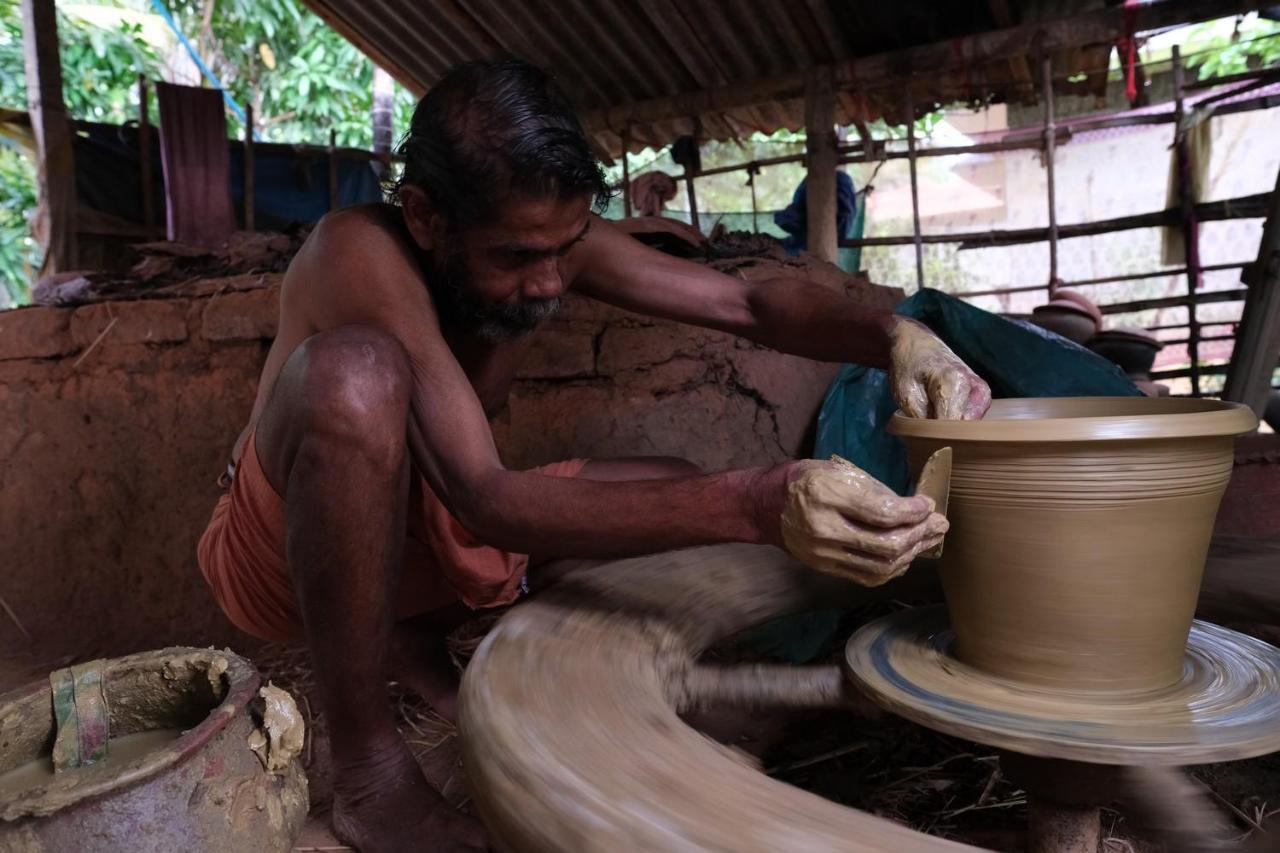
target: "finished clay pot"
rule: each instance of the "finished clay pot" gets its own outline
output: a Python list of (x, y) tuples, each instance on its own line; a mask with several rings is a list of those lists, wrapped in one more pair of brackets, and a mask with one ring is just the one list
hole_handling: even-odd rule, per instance
[(1258, 421), (1248, 407), (1213, 400), (1118, 398), (997, 399), (982, 421), (949, 421), (893, 417), (889, 429), (905, 439), (912, 469), (918, 471), (932, 451), (950, 445), (954, 453), (946, 539), (939, 570), (955, 640), (954, 655), (966, 664), (1011, 681), (1070, 691), (1141, 691), (1171, 686), (1182, 677), (1184, 654), (1216, 511), (1232, 469), (1234, 436), (1254, 430)]
[(1032, 311), (1031, 322), (1074, 342), (1082, 345), (1095, 335), (1098, 329), (1098, 323), (1093, 314), (1075, 301), (1068, 299), (1056, 299), (1046, 304), (1037, 307)]
[(1119, 328), (1100, 331), (1087, 343), (1090, 349), (1115, 363), (1131, 377), (1137, 379), (1147, 379), (1158, 353), (1164, 346), (1151, 332), (1134, 327), (1119, 327)]

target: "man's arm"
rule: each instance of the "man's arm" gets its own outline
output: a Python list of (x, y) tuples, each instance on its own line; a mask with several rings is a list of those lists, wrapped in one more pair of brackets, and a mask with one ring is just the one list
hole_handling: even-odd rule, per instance
[[(506, 469), (501, 462), (481, 406), (468, 379), (446, 343), (414, 260), (394, 237), (348, 213), (349, 219), (323, 222), (300, 271), (317, 297), (309, 302), (313, 327), (321, 330), (349, 324), (371, 325), (395, 337), (406, 351), (413, 382), (408, 438), (412, 461), (447, 508), (482, 542), (508, 550), (549, 556), (608, 557), (728, 541), (782, 543), (781, 521), (789, 479), (802, 473), (788, 465), (666, 480), (607, 482), (560, 478)], [(847, 564), (873, 572), (895, 572), (939, 537), (939, 520), (927, 499), (893, 497), (869, 521), (854, 519), (836, 535), (836, 545), (848, 538)], [(850, 494), (841, 498), (847, 508), (857, 506)]]
[(607, 221), (596, 218), (586, 239), (573, 251), (568, 272), (578, 291), (633, 311), (727, 331), (779, 351), (823, 361), (848, 362), (889, 369), (893, 375), (895, 394), (906, 412), (919, 417), (981, 417), (991, 400), (987, 385), (921, 324), (889, 312), (869, 309), (824, 286), (794, 277), (747, 282), (644, 246)]

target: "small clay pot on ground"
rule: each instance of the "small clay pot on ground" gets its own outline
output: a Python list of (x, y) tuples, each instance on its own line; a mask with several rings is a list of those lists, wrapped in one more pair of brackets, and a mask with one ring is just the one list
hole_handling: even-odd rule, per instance
[(1133, 398), (998, 399), (982, 421), (940, 421), (893, 416), (889, 430), (904, 437), (911, 464), (916, 472), (933, 451), (949, 445), (954, 453), (948, 516), (951, 523), (939, 569), (955, 639), (954, 653), (961, 661), (996, 676), (1042, 687), (1074, 691), (1138, 691), (1171, 686), (1182, 677), (1184, 653), (1216, 511), (1232, 469), (1234, 436), (1255, 429), (1257, 420), (1246, 407), (1206, 399)]

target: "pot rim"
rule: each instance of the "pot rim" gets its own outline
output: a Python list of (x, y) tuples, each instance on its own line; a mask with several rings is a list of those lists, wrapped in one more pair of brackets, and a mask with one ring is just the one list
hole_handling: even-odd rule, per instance
[[(155, 749), (121, 767), (121, 772), (70, 787), (42, 785), (17, 793), (0, 811), (0, 825), (29, 816), (42, 817), (105, 794), (122, 792), (173, 767), (190, 759), (224, 729), (234, 717), (248, 706), (260, 687), (260, 675), (248, 660), (228, 650), (219, 651), (213, 648), (171, 647), (105, 660), (105, 677), (134, 668), (162, 670), (166, 663), (175, 659), (197, 661), (207, 668), (222, 659), (227, 663), (222, 675), (226, 685), (224, 694), (200, 723), (179, 735), (172, 743)], [(0, 718), (6, 713), (22, 711), (32, 701), (48, 703), (49, 685), (47, 678), (0, 695)]]
[(897, 411), (890, 420), (887, 431), (908, 439), (916, 438), (963, 442), (1002, 442), (1041, 443), (1071, 441), (1149, 440), (1240, 435), (1257, 429), (1258, 420), (1252, 410), (1243, 404), (1207, 399), (1160, 397), (1047, 397), (1043, 398), (1010, 398), (995, 400), (985, 419), (967, 421), (911, 418)]

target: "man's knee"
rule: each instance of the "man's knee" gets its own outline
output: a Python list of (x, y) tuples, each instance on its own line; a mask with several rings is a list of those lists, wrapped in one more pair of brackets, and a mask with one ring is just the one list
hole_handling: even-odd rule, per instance
[(285, 369), (296, 385), (297, 401), (308, 427), (339, 436), (356, 446), (385, 440), (403, 444), (411, 389), (411, 379), (407, 356), (398, 341), (377, 329), (359, 326), (347, 326), (311, 336), (295, 351)]

